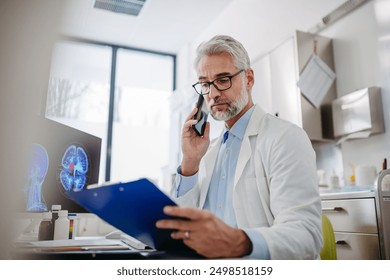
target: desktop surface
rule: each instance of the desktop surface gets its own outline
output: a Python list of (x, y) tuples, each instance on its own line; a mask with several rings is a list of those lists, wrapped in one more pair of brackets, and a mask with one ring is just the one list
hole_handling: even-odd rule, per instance
[(86, 237), (78, 239), (38, 241), (22, 242), (16, 242), (11, 253), (10, 259), (23, 260), (33, 259), (40, 260), (86, 260), (99, 259), (103, 260), (118, 259), (204, 259), (201, 256), (191, 251), (169, 251), (157, 250), (147, 247), (140, 249), (136, 249), (128, 244), (127, 240), (118, 239), (114, 240), (96, 236), (94, 237)]
[(95, 260), (114, 260), (125, 259), (148, 260), (176, 260), (199, 259), (205, 259), (202, 257), (192, 252), (186, 251), (181, 252), (179, 251), (149, 251), (115, 250), (105, 250), (73, 251), (49, 252), (42, 252), (29, 248), (15, 248), (11, 254), (10, 259), (19, 260)]

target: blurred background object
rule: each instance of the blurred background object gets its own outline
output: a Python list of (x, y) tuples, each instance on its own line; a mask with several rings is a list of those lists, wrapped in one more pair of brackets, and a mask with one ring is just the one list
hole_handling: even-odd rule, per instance
[(12, 236), (12, 224), (15, 204), (14, 202), (16, 189), (23, 184), (23, 164), (25, 160), (28, 140), (34, 129), (30, 123), (31, 115), (39, 113), (42, 93), (47, 90), (48, 75), (50, 67), (51, 49), (57, 37), (61, 18), (61, 1), (39, 0), (30, 1), (16, 0), (1, 0), (0, 5), (0, 35), (1, 39), (0, 66), (0, 152), (1, 156), (0, 177), (0, 259), (9, 259), (10, 240)]

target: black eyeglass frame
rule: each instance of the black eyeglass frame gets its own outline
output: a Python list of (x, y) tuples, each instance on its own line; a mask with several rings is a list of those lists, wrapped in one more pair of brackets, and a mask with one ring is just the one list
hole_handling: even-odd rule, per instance
[[(212, 81), (208, 82), (198, 82), (192, 85), (197, 94), (202, 95), (206, 95), (210, 93), (210, 88), (212, 84), (218, 91), (224, 91), (230, 89), (232, 86), (232, 78), (238, 75), (244, 71), (246, 70), (244, 69), (242, 69), (237, 72), (237, 73), (230, 75), (225, 76), (217, 78)], [(222, 79), (224, 78), (229, 78), (230, 86), (227, 88), (223, 89), (219, 89), (217, 85), (216, 86), (215, 81)], [(196, 86), (200, 84), (208, 84), (208, 89), (209, 89), (207, 93), (202, 93), (197, 91)]]

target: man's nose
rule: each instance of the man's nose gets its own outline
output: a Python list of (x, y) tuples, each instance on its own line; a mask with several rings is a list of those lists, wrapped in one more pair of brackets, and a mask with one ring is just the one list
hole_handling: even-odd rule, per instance
[(221, 92), (213, 85), (215, 84), (211, 84), (210, 87), (209, 92), (208, 94), (211, 99), (213, 99), (220, 96), (221, 94)]

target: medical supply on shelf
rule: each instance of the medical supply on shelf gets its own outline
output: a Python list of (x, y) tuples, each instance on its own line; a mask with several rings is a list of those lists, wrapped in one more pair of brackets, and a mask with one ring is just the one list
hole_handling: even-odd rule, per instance
[(55, 222), (54, 231), (54, 240), (64, 240), (69, 239), (69, 230), (70, 222), (68, 218), (68, 211), (66, 210), (60, 210), (58, 213), (58, 218)]
[(38, 239), (39, 241), (46, 240), (53, 240), (53, 232), (52, 213), (50, 212), (44, 212), (42, 215), (42, 221), (40, 222), (38, 234)]

